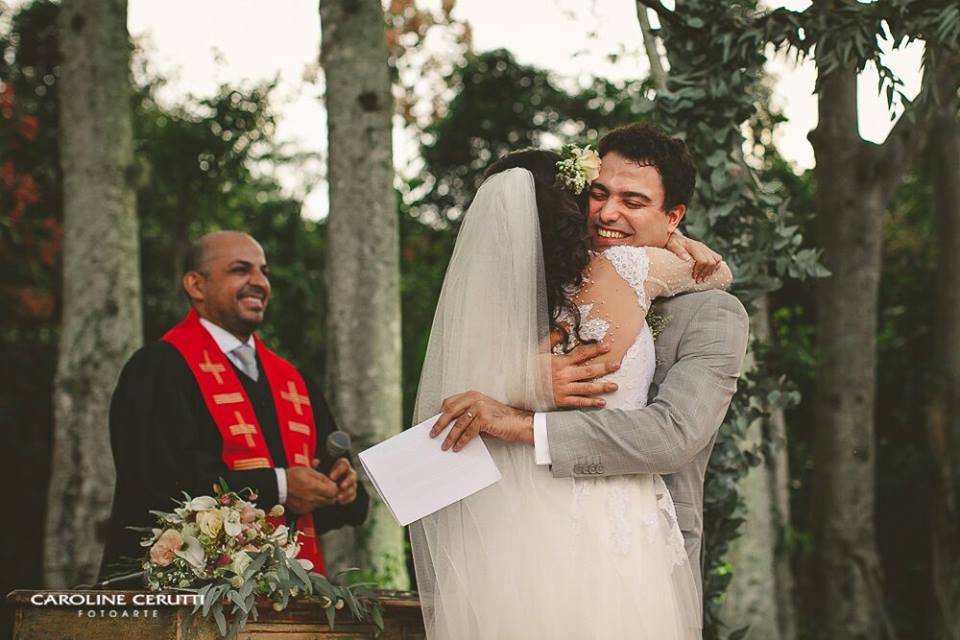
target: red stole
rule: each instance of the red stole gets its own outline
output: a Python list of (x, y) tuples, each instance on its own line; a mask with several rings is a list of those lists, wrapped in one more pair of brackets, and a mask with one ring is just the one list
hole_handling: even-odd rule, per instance
[[(222, 459), (230, 470), (245, 470), (275, 467), (252, 405), (234, 369), (211, 335), (201, 324), (195, 311), (191, 309), (186, 318), (162, 337), (179, 351), (195, 376), (205, 403), (221, 434), (223, 441)], [(316, 447), (316, 427), (310, 401), (303, 378), (294, 366), (267, 349), (258, 337), (254, 336), (257, 354), (270, 386), (284, 449), (289, 466), (310, 466)], [(316, 535), (312, 515), (304, 514), (296, 522), (301, 548), (297, 557), (312, 560), (316, 572), (326, 574), (323, 553)], [(279, 518), (273, 524), (283, 524), (285, 519)]]

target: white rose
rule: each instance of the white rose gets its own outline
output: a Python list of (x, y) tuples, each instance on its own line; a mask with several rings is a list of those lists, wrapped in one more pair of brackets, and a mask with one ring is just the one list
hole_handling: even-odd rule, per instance
[(599, 175), (601, 165), (602, 161), (599, 155), (591, 149), (585, 149), (579, 154), (578, 163), (584, 174), (587, 184), (592, 183)]
[(207, 496), (203, 496), (192, 499), (187, 505), (190, 510), (198, 512), (204, 511), (215, 508), (218, 504), (214, 498)]
[(278, 504), (273, 507), (269, 512), (269, 516), (274, 517), (279, 517), (285, 514), (285, 510), (283, 506)]
[(233, 558), (233, 560), (229, 569), (239, 576), (243, 575), (244, 571), (248, 568), (252, 561), (251, 557), (245, 551), (239, 551)]
[(197, 524), (201, 532), (211, 538), (216, 538), (221, 530), (223, 523), (222, 515), (217, 510), (209, 510), (197, 513)]

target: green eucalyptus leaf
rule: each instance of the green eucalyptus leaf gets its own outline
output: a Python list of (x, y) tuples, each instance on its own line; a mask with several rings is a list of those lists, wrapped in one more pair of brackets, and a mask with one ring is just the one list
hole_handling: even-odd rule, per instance
[(333, 604), (329, 606), (322, 609), (326, 617), (328, 626), (332, 631), (334, 628), (334, 623), (336, 614), (336, 610)]
[(296, 578), (300, 581), (298, 587), (305, 589), (312, 589), (312, 582), (306, 570), (294, 559), (290, 559), (289, 566)]
[(219, 603), (211, 610), (218, 629), (222, 637), (227, 637), (227, 623), (222, 608), (222, 604)]

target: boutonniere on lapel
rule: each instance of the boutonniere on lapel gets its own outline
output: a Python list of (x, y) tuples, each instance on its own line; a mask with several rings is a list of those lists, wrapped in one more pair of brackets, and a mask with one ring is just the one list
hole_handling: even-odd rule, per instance
[(646, 321), (650, 328), (653, 339), (656, 340), (666, 327), (670, 324), (671, 316), (666, 316), (658, 313), (651, 308), (646, 315)]

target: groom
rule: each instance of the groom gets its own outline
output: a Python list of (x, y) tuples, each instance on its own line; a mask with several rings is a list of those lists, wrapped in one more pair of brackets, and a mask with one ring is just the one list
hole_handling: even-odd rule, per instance
[[(434, 437), (455, 421), (442, 447), (458, 450), (479, 433), (496, 438), (534, 445), (537, 464), (549, 464), (554, 476), (594, 478), (630, 474), (662, 474), (676, 505), (677, 516), (698, 589), (702, 596), (703, 485), (705, 472), (716, 436), (736, 388), (748, 340), (748, 317), (740, 301), (720, 289), (668, 298), (657, 309), (669, 322), (655, 342), (657, 364), (647, 407), (635, 410), (557, 411), (537, 414), (507, 406), (474, 391), (446, 398), (440, 418), (431, 433)], [(601, 169), (589, 192), (588, 224), (592, 243), (598, 251), (614, 245), (665, 246), (682, 218), (693, 191), (695, 170), (685, 144), (648, 125), (637, 124), (614, 130), (600, 141)], [(603, 407), (602, 398), (594, 397), (615, 390), (616, 386), (589, 381), (614, 370), (614, 365), (589, 364), (589, 360), (607, 349), (603, 344), (582, 346), (553, 360), (554, 401), (558, 407)], [(690, 263), (696, 277), (703, 277), (710, 266)]]

